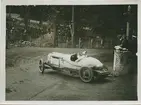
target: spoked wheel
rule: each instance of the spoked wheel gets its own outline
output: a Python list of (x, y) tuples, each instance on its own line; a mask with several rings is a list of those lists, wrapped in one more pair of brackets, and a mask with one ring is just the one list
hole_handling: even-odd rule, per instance
[(93, 80), (93, 73), (92, 69), (87, 67), (84, 67), (80, 69), (79, 73), (80, 79), (84, 82), (89, 83), (87, 82), (92, 82)]
[(44, 63), (42, 59), (40, 59), (39, 64), (39, 72), (43, 73), (45, 68), (44, 65)]

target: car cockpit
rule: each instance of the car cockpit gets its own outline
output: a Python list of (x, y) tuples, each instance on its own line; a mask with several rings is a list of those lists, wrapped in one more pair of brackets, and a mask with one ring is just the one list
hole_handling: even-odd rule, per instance
[(82, 58), (87, 56), (87, 51), (83, 51), (82, 53), (76, 53), (71, 55), (70, 60), (74, 62), (80, 59), (82, 59)]

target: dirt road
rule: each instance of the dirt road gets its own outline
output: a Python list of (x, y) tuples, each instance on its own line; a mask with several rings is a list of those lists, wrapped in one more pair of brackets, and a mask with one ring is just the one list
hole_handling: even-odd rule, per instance
[[(18, 48), (8, 49), (6, 52), (6, 100), (136, 100), (137, 98), (137, 75), (128, 75), (120, 77), (110, 77), (107, 79), (103, 81), (95, 81), (92, 83), (83, 83), (79, 78), (70, 76), (51, 70), (46, 70), (44, 74), (39, 73), (38, 70), (38, 62), (40, 58), (44, 58), (45, 59), (47, 54), (50, 52), (54, 51), (66, 53), (71, 53), (81, 51), (86, 49), (70, 49), (48, 48), (32, 48), (28, 47), (30, 48)], [(89, 49), (87, 50), (88, 54), (97, 58), (107, 65), (110, 71), (112, 71), (113, 51), (111, 50)]]

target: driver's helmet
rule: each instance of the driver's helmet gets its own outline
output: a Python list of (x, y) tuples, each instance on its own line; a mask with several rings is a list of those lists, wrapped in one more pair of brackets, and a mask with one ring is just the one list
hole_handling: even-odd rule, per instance
[(74, 54), (70, 57), (71, 61), (76, 61), (78, 58), (77, 53)]

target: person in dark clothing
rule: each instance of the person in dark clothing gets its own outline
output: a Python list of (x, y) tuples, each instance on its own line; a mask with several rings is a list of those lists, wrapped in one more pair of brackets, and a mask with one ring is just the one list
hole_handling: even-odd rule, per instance
[(71, 61), (76, 61), (78, 59), (77, 54), (73, 54), (70, 58)]
[(120, 42), (122, 48), (124, 48), (128, 49), (129, 48), (129, 44), (127, 39), (126, 36), (122, 36), (124, 37), (121, 37)]
[(129, 50), (134, 54), (138, 53), (137, 52), (137, 38), (133, 36), (130, 42), (130, 43), (129, 47), (130, 45)]
[(132, 39), (127, 40), (126, 36), (124, 36), (120, 39), (121, 43), (121, 47), (124, 48), (126, 48), (127, 49), (133, 53), (137, 53), (137, 38), (136, 37), (132, 37)]

